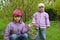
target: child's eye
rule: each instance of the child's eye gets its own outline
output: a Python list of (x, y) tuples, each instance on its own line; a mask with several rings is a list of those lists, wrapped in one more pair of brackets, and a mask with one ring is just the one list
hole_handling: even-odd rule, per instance
[(40, 7), (38, 8), (45, 8), (42, 6)]

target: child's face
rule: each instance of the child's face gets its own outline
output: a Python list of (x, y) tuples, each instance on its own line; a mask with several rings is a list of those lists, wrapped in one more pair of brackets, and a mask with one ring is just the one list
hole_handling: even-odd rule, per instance
[(44, 11), (44, 7), (42, 6), (40, 7), (38, 7), (38, 11), (43, 12)]
[(19, 22), (21, 19), (21, 17), (19, 16), (15, 16), (13, 17), (16, 22)]

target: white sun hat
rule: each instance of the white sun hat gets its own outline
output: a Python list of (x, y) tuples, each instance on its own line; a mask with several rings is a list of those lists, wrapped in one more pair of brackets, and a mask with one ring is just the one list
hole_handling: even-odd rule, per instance
[(44, 3), (40, 3), (39, 2), (38, 7), (44, 6), (42, 7), (45, 7)]

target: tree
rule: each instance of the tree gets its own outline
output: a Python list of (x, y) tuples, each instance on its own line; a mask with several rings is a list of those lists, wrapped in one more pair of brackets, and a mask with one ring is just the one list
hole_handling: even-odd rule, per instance
[(54, 8), (58, 16), (59, 14), (60, 16), (60, 0), (56, 0), (54, 4)]
[(58, 23), (60, 19), (60, 0), (56, 0), (53, 7), (54, 7), (55, 13), (57, 14), (56, 18), (57, 24), (56, 22), (56, 26), (59, 26), (60, 24)]

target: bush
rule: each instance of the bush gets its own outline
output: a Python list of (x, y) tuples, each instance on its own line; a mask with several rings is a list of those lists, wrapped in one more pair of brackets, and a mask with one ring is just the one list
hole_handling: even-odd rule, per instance
[(56, 0), (53, 7), (54, 7), (54, 11), (55, 10), (57, 15), (60, 15), (60, 0)]
[(55, 10), (57, 15), (56, 20), (59, 21), (60, 19), (60, 0), (56, 0), (53, 7), (54, 7), (54, 11)]
[(17, 8), (21, 10), (23, 14), (23, 21), (26, 21), (31, 18), (32, 14), (36, 12), (37, 10), (37, 4), (40, 3), (40, 0), (36, 1), (38, 0), (33, 1), (35, 0), (27, 0), (29, 1), (25, 0), (10, 0), (10, 5), (6, 6), (3, 7), (3, 10), (0, 11), (1, 14), (0, 15), (1, 18), (6, 18), (11, 19), (12, 15), (11, 15), (13, 10)]
[(46, 11), (49, 15), (50, 20), (53, 20), (51, 21), (55, 20), (55, 19), (57, 15), (56, 16), (55, 11), (53, 7), (54, 6), (47, 6), (45, 10), (46, 10)]

